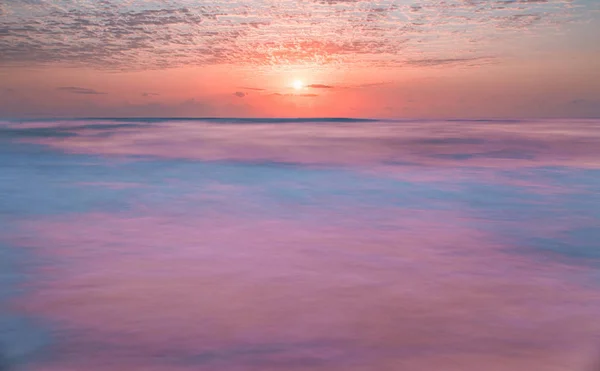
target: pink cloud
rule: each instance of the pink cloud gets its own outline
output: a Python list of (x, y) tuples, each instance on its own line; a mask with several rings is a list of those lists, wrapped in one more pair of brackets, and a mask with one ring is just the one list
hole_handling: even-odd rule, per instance
[[(535, 34), (582, 18), (597, 9), (592, 3), (575, 6), (568, 0), (544, 1), (421, 1), (417, 5), (407, 1), (382, 0), (372, 3), (361, 1), (318, 0), (299, 3), (289, 0), (276, 3), (260, 0), (242, 5), (232, 0), (201, 4), (187, 0), (175, 0), (168, 4), (153, 0), (145, 1), (143, 9), (135, 4), (122, 4), (112, 1), (81, 0), (71, 8), (45, 1), (12, 2), (0, 7), (0, 14), (12, 14), (1, 21), (0, 34), (8, 36), (2, 41), (3, 53), (0, 57), (0, 65), (23, 64), (65, 63), (117, 70), (146, 69), (165, 69), (173, 66), (223, 64), (248, 65), (326, 64), (342, 62), (346, 64), (375, 66), (383, 64), (402, 66), (427, 53), (426, 64), (452, 60), (458, 65), (466, 55), (468, 64), (487, 51), (490, 44), (497, 49), (527, 31)], [(70, 34), (69, 43), (57, 43), (53, 35)], [(436, 48), (428, 48), (434, 41)]]

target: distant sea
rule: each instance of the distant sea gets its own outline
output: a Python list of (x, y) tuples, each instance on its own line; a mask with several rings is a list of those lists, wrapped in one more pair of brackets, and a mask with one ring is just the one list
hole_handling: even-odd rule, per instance
[(247, 371), (422, 371), (593, 370), (600, 358), (600, 120), (480, 120), (232, 119), (115, 118), (111, 119), (0, 120), (0, 370), (179, 371), (196, 370)]

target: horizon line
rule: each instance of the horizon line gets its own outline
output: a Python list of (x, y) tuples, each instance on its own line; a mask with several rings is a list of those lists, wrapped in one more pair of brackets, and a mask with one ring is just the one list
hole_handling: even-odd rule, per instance
[(303, 121), (318, 121), (363, 122), (392, 121), (434, 121), (438, 120), (447, 121), (468, 121), (472, 122), (483, 121), (524, 121), (529, 120), (533, 121), (540, 120), (599, 120), (600, 116), (594, 117), (482, 117), (472, 118), (450, 117), (410, 118), (380, 118), (350, 117), (337, 116), (295, 117), (246, 117), (202, 116), (87, 116), (49, 117), (0, 117), (1, 121), (43, 121), (64, 120), (68, 121), (83, 120), (105, 120), (122, 121), (126, 120), (153, 121), (181, 120), (186, 121), (200, 120), (231, 121), (294, 121), (298, 122)]

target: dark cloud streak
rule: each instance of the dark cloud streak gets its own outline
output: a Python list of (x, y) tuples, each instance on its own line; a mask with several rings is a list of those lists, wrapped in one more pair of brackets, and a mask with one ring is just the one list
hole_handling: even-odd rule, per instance
[(320, 89), (334, 89), (334, 86), (322, 84), (311, 84), (306, 86), (307, 88)]
[(241, 86), (243, 87), (239, 87), (239, 89), (249, 90), (256, 91), (265, 91), (266, 89), (261, 88), (247, 87)]
[(74, 87), (71, 86), (67, 87), (60, 87), (56, 88), (56, 90), (70, 93), (74, 94), (91, 95), (104, 95), (108, 94), (104, 92), (100, 92), (93, 89), (78, 87)]

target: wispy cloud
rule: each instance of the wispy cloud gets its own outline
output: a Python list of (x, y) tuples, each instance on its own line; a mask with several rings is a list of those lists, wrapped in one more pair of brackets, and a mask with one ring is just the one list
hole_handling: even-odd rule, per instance
[(150, 92), (145, 92), (141, 94), (144, 98), (145, 97), (158, 96), (161, 94)]
[(318, 94), (308, 93), (297, 94), (289, 93), (284, 94), (280, 93), (271, 93), (270, 96), (289, 97), (316, 97), (320, 96)]
[(367, 88), (381, 86), (392, 83), (390, 82), (376, 82), (372, 83), (366, 83), (355, 86), (352, 87), (359, 88)]
[(249, 87), (242, 86), (238, 88), (241, 89), (246, 90), (259, 91), (263, 91), (267, 90), (263, 88)]
[(307, 88), (322, 89), (333, 89), (334, 87), (334, 86), (322, 84), (311, 84), (306, 86)]
[(406, 61), (406, 65), (421, 66), (435, 66), (456, 64), (473, 65), (477, 65), (491, 63), (495, 61), (495, 58), (491, 57), (476, 57), (472, 58), (447, 58), (437, 59), (435, 58), (410, 60)]
[(59, 87), (55, 90), (62, 91), (74, 94), (91, 95), (104, 95), (108, 93), (98, 91), (93, 89), (78, 87), (69, 86), (67, 87)]

